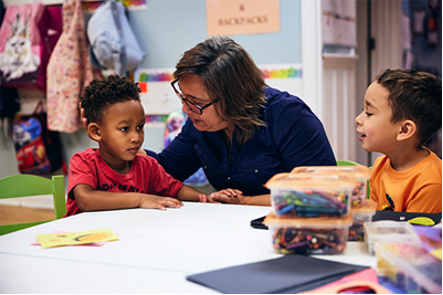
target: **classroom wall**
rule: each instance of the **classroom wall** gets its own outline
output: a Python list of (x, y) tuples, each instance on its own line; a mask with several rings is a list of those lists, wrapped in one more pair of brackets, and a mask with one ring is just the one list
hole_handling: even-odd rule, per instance
[[(134, 31), (139, 38), (140, 45), (147, 55), (141, 64), (142, 68), (169, 68), (175, 66), (183, 52), (208, 38), (206, 27), (206, 0), (147, 0), (147, 10), (129, 11), (128, 15)], [(257, 64), (301, 63), (301, 46), (300, 0), (280, 0), (281, 32), (275, 33), (240, 35), (230, 36), (248, 51)]]
[[(146, 55), (141, 65), (141, 69), (174, 68), (182, 53), (208, 38), (206, 31), (206, 9), (205, 0), (147, 0), (147, 10), (128, 11), (128, 17), (134, 31), (138, 38), (141, 48), (145, 51)], [(231, 37), (248, 51), (257, 65), (282, 64), (301, 64), (301, 33), (300, 0), (280, 0), (281, 28), (280, 32), (276, 33), (245, 35), (235, 35)], [(96, 143), (89, 139), (84, 129), (80, 129), (76, 133), (60, 135), (64, 151), (64, 156), (68, 163), (73, 154), (91, 147), (97, 147)], [(18, 173), (14, 150), (11, 139), (1, 134), (0, 139), (0, 178)], [(164, 126), (146, 126), (145, 131), (145, 141), (143, 147), (159, 152), (163, 147)], [(300, 79), (285, 79), (267, 80), (268, 84), (283, 89), (288, 89), (300, 96), (302, 92), (301, 84)], [(309, 104), (309, 100), (305, 101)]]
[[(424, 19), (424, 31), (421, 33), (414, 32), (412, 27), (412, 38), (411, 43), (412, 47), (411, 50), (414, 57), (413, 66), (417, 70), (429, 72), (442, 78), (442, 15), (441, 8), (437, 11), (430, 11), (428, 1), (424, 0), (412, 0), (408, 2), (409, 4), (409, 11), (407, 11), (411, 20), (414, 21), (414, 10), (424, 10), (426, 16)], [(438, 40), (437, 44), (430, 45), (428, 41), (427, 26), (427, 18), (432, 15), (435, 16), (437, 20), (438, 34)]]

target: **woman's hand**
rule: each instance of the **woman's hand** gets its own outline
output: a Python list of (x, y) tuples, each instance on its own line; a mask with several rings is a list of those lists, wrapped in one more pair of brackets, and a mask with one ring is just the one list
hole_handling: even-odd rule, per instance
[(147, 154), (143, 147), (140, 147), (140, 148), (137, 153), (138, 154), (147, 156)]
[(234, 189), (228, 188), (230, 189), (219, 190), (221, 191), (215, 192), (210, 194), (208, 198), (214, 202), (228, 203), (233, 204), (245, 204), (245, 197), (241, 191), (240, 190)]
[(88, 122), (86, 117), (85, 116), (85, 109), (81, 107), (81, 102), (79, 102), (79, 106), (81, 118), (81, 120), (85, 129), (87, 130)]
[(201, 194), (199, 196), (199, 202), (208, 203), (216, 203), (220, 204), (222, 202), (214, 201), (211, 197), (211, 195)]

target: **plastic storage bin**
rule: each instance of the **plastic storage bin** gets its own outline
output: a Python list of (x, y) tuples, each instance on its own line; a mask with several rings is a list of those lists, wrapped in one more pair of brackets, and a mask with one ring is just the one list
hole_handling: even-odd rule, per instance
[(343, 252), (345, 250), (348, 238), (348, 229), (352, 222), (352, 212), (346, 216), (341, 218), (337, 218), (321, 217), (317, 218), (297, 217), (279, 217), (272, 212), (264, 219), (263, 224), (267, 225), (271, 234), (274, 249), (277, 253), (288, 254), (335, 254)]
[(367, 199), (356, 206), (351, 206), (351, 211), (353, 215), (353, 223), (349, 230), (348, 241), (365, 241), (364, 226), (363, 228), (364, 223), (372, 222), (372, 218), (375, 214), (377, 205), (374, 201)]
[(297, 167), (292, 170), (291, 173), (323, 173), (335, 175), (343, 174), (346, 175), (350, 175), (356, 178), (354, 187), (353, 187), (352, 191), (351, 206), (355, 206), (359, 204), (368, 198), (367, 194), (368, 190), (368, 180), (370, 176), (370, 169), (365, 166), (313, 166), (311, 167)]
[(303, 173), (296, 174), (288, 173), (281, 173), (275, 175), (266, 183), (266, 187), (271, 190), (271, 197), (274, 213), (279, 216), (306, 217), (318, 217), (322, 216), (337, 217), (342, 217), (348, 215), (350, 208), (350, 200), (351, 192), (355, 182), (355, 178), (350, 176), (325, 174)]
[(374, 247), (377, 242), (383, 243), (388, 242), (404, 242), (408, 241), (415, 242), (420, 242), (420, 238), (415, 231), (412, 225), (408, 222), (388, 221), (384, 220), (368, 223), (364, 223), (365, 235), (368, 247), (368, 251), (371, 255), (375, 255), (375, 249)]
[(427, 293), (436, 294), (442, 294), (442, 261), (437, 259), (422, 247), (420, 243), (408, 242), (397, 243), (392, 241), (391, 243), (376, 243), (375, 248), (377, 263), (377, 271), (379, 275), (386, 276), (405, 291), (412, 294), (423, 294)]

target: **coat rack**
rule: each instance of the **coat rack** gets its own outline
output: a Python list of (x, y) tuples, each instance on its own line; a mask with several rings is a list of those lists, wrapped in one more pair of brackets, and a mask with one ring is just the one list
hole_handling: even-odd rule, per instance
[[(63, 0), (3, 0), (3, 2), (5, 6), (6, 7), (10, 5), (30, 4), (31, 3), (42, 3), (45, 5), (61, 5), (63, 2)], [(98, 1), (100, 0), (82, 0), (82, 2), (89, 2)]]

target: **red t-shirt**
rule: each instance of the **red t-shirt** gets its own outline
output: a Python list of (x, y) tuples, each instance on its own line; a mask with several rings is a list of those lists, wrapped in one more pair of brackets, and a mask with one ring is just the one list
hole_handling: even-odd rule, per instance
[(97, 190), (116, 192), (137, 192), (165, 196), (176, 197), (183, 184), (165, 172), (162, 166), (154, 159), (150, 157), (141, 155), (137, 155), (135, 159), (131, 161), (130, 171), (126, 174), (122, 175), (117, 173), (108, 166), (101, 156), (98, 149), (89, 148), (86, 151), (74, 154), (70, 162), (69, 180), (68, 184), (67, 213), (65, 216), (70, 216), (82, 212), (77, 206), (73, 192), (74, 187), (80, 184), (86, 184)]

